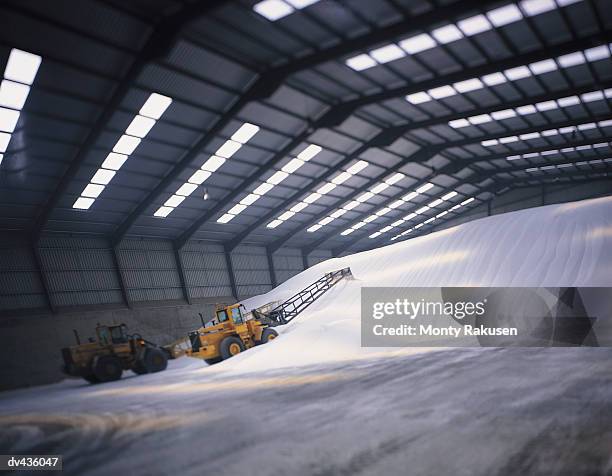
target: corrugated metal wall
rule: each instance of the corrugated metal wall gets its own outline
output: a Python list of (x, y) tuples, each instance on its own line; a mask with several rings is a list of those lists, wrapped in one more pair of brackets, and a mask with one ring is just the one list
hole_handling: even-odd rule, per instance
[(183, 265), (187, 284), (189, 287), (191, 297), (195, 299), (222, 296), (231, 296), (232, 292), (224, 254), (224, 250), (222, 245), (199, 242), (189, 242), (181, 252), (181, 258)]
[(284, 282), (285, 281), (297, 274), (303, 270), (302, 256), (300, 250), (296, 249), (279, 249), (278, 252), (273, 255), (273, 263), (278, 283)]
[[(171, 301), (185, 301), (185, 296), (174, 250), (170, 241), (153, 239), (126, 239), (116, 251), (116, 259), (109, 242), (104, 238), (64, 235), (43, 236), (37, 248), (49, 292), (49, 299), (57, 309), (78, 306), (107, 305), (125, 306), (121, 285), (122, 278), (129, 303)], [(9, 233), (0, 242), (0, 311), (40, 309), (48, 306), (44, 284), (36, 262), (34, 251), (21, 236)], [(232, 291), (223, 245), (204, 242), (189, 242), (180, 253), (187, 291), (191, 299), (199, 300), (231, 297)], [(230, 254), (239, 299), (267, 292), (273, 287), (265, 247), (241, 245)], [(303, 270), (301, 250), (284, 248), (273, 254), (273, 267), (279, 284)], [(310, 257), (310, 262), (314, 263), (330, 257), (329, 253), (316, 250)]]
[(39, 245), (41, 263), (47, 279), (52, 301), (57, 306), (67, 306), (121, 303), (122, 299), (119, 281), (111, 250), (107, 241), (101, 238), (67, 237), (43, 237)]
[(2, 236), (0, 243), (0, 309), (24, 309), (45, 307), (47, 302), (34, 257), (32, 248), (27, 245), (27, 240), (23, 240), (18, 236)]
[(308, 266), (310, 267), (321, 262), (333, 257), (330, 250), (322, 250), (316, 249), (318, 250), (313, 250), (313, 252), (309, 254), (308, 259)]
[(264, 247), (250, 246), (243, 245), (237, 247), (231, 254), (232, 266), (234, 270), (238, 295), (239, 299), (267, 292), (272, 289), (272, 286), (269, 267), (267, 262), (266, 251)]
[(127, 294), (132, 302), (146, 301), (178, 300), (183, 298), (183, 293), (172, 244), (170, 241), (158, 240), (135, 240), (128, 239), (123, 242), (118, 252), (118, 260), (124, 276)]

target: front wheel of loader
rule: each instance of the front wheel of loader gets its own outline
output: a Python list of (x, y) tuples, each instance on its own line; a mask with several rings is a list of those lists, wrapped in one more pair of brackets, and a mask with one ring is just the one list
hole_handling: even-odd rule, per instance
[(215, 357), (217, 358), (205, 359), (204, 359), (207, 364), (209, 365), (213, 365), (222, 361), (224, 359), (221, 357)]
[(96, 384), (101, 382), (92, 374), (88, 374), (83, 376), (83, 379), (92, 384)]
[(225, 338), (220, 345), (220, 351), (222, 360), (226, 360), (239, 353), (244, 351), (245, 349), (243, 342), (238, 338), (234, 336), (230, 336)]
[(159, 349), (153, 348), (146, 348), (143, 359), (144, 368), (150, 373), (160, 372), (167, 368), (167, 356), (164, 352)]
[(118, 380), (120, 379), (123, 371), (121, 361), (116, 356), (108, 355), (97, 358), (93, 363), (92, 372), (93, 370), (93, 376), (100, 382), (108, 382)]
[(265, 344), (278, 337), (278, 333), (273, 329), (269, 328), (265, 328), (262, 333), (260, 344)]

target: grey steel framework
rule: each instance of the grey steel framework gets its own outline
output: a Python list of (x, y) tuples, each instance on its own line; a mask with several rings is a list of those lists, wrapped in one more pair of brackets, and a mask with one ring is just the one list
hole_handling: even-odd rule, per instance
[[(488, 202), (496, 194), (527, 185), (609, 179), (612, 87), (612, 10), (606, 0), (557, 1), (557, 8), (484, 31), (361, 71), (352, 70), (344, 63), (348, 58), (511, 3), (485, 0), (434, 0), (319, 1), (273, 23), (253, 11), (254, 0), (192, 2), (177, 0), (140, 1), (94, 0), (30, 3), (8, 0), (0, 4), (0, 16), (6, 25), (0, 40), (0, 70), (4, 69), (11, 47), (39, 54), (44, 60), (0, 168), (1, 229), (26, 233), (35, 250), (43, 233), (61, 232), (102, 235), (110, 239), (118, 270), (117, 251), (127, 236), (172, 239), (185, 301), (191, 302), (180, 252), (191, 239), (222, 243), (233, 295), (238, 296), (230, 252), (246, 243), (266, 246), (268, 264), (281, 247), (299, 248), (305, 265), (310, 252), (320, 248), (343, 254), (386, 244), (395, 231), (370, 240), (369, 235), (450, 191), (459, 192), (452, 205), (473, 196), (475, 205)], [(73, 210), (72, 204), (151, 91), (172, 97), (172, 104), (89, 211)], [(244, 121), (256, 124), (261, 130), (165, 219), (152, 215)], [(417, 104), (410, 103), (404, 96), (544, 61), (553, 58), (557, 68)], [(310, 144), (320, 144), (322, 152), (227, 224), (216, 220)], [(266, 225), (360, 159), (370, 165), (273, 230)], [(569, 106), (556, 106), (498, 120), (473, 122), (465, 127), (453, 128), (448, 122), (585, 95), (591, 98)], [(406, 177), (313, 233), (306, 230), (395, 173)], [(432, 189), (345, 237), (340, 232), (426, 183), (434, 184)], [(607, 57), (595, 59), (591, 54), (574, 63), (558, 58), (598, 47), (608, 48)], [(453, 212), (408, 236), (426, 233), (458, 215)], [(544, 132), (536, 139), (505, 141), (507, 137)], [(122, 275), (119, 282), (126, 305), (130, 306)], [(502, 139), (496, 146), (484, 147), (482, 141)], [(599, 99), (591, 100), (598, 90), (604, 92)], [(277, 281), (272, 265), (271, 283)]]

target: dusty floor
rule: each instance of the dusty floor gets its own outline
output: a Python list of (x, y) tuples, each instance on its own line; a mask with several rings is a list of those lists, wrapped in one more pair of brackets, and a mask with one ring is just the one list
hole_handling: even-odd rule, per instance
[(0, 453), (64, 454), (64, 474), (89, 475), (215, 474), (300, 475), (390, 474), (433, 475), (579, 475), (612, 474), (612, 349), (555, 349), (463, 349), (315, 367), (278, 370), (244, 375), (217, 369), (186, 358), (176, 361), (168, 371), (156, 375), (126, 378), (111, 384), (92, 386), (73, 379), (54, 385), (0, 394)]

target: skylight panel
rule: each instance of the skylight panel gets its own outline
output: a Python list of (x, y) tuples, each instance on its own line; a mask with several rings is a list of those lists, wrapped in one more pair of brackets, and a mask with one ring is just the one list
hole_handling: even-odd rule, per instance
[(510, 80), (513, 81), (519, 80), (531, 76), (531, 71), (525, 66), (521, 66), (509, 69), (504, 71), (505, 76)]
[(458, 22), (458, 26), (465, 36), (471, 36), (487, 31), (491, 29), (491, 24), (483, 14), (470, 17), (465, 19)]
[(580, 96), (580, 99), (584, 102), (591, 102), (595, 101), (602, 100), (604, 99), (604, 95), (602, 91), (593, 91), (591, 92), (585, 93)]
[(381, 235), (381, 232), (376, 232), (374, 233), (370, 235), (369, 234), (369, 238), (371, 238), (372, 239), (377, 237)]
[(42, 60), (41, 56), (18, 49), (14, 48), (10, 52), (5, 71), (4, 78), (10, 80), (29, 85), (32, 85)]
[(242, 144), (229, 139), (216, 151), (215, 155), (228, 159), (232, 157), (242, 146)]
[(0, 131), (11, 133), (14, 131), (20, 115), (19, 111), (11, 109), (0, 107)]
[(452, 191), (442, 196), (442, 200), (444, 200), (446, 201), (452, 198), (453, 198), (459, 194), (455, 191)]
[(592, 62), (607, 58), (610, 56), (610, 51), (608, 45), (602, 45), (585, 50), (585, 55), (588, 61)]
[(424, 206), (413, 212), (416, 213), (418, 215), (425, 213), (429, 210), (429, 208), (428, 206)]
[(434, 88), (427, 91), (429, 95), (435, 99), (440, 99), (455, 95), (456, 93), (452, 86), (446, 85), (440, 87)]
[(202, 170), (197, 170), (188, 180), (188, 182), (193, 184), (200, 185), (212, 175), (212, 173), (208, 171)]
[(444, 44), (456, 41), (462, 38), (463, 36), (462, 32), (453, 24), (449, 24), (442, 27), (436, 29), (431, 32), (433, 36), (439, 43)]
[(289, 3), (294, 7), (298, 9), (302, 9), (313, 4), (317, 3), (319, 0), (284, 0)]
[(370, 51), (370, 56), (374, 58), (377, 62), (383, 64), (401, 58), (405, 56), (405, 52), (401, 48), (394, 44), (390, 44)]
[(343, 183), (347, 180), (353, 176), (348, 172), (343, 172), (337, 176), (333, 179), (332, 180), (333, 183), (339, 185)]
[(516, 109), (517, 114), (522, 115), (528, 115), (536, 113), (537, 111), (536, 107), (533, 105), (525, 105), (517, 108)]
[(277, 227), (281, 224), (283, 223), (283, 221), (278, 219), (276, 219), (266, 225), (267, 227), (268, 228), (273, 229)]
[(418, 92), (416, 93), (410, 94), (406, 96), (406, 100), (412, 104), (416, 105), (427, 102), (431, 100), (431, 98), (427, 93), (423, 92)]
[(364, 53), (350, 58), (346, 60), (345, 64), (352, 69), (356, 71), (362, 71), (368, 69), (377, 65), (377, 62), (371, 57), (367, 54)]
[(344, 205), (342, 208), (348, 211), (349, 211), (355, 208), (360, 205), (360, 202), (356, 200), (352, 200), (352, 201)]
[(97, 198), (101, 193), (104, 189), (105, 187), (104, 185), (96, 184), (89, 183), (84, 189), (82, 193), (80, 194), (84, 197), (91, 198)]
[(91, 198), (90, 198), (81, 197), (77, 198), (72, 207), (76, 209), (87, 210), (90, 208), (93, 203), (94, 203), (95, 199)]
[(184, 183), (176, 192), (177, 195), (185, 196), (189, 196), (190, 195), (197, 189), (197, 185), (190, 183)]
[(245, 123), (231, 136), (231, 140), (232, 140), (241, 144), (244, 144), (250, 140), (260, 129), (258, 126), (250, 123)]
[(207, 171), (213, 173), (226, 162), (225, 158), (213, 155), (204, 163), (201, 167), (202, 170)]
[(232, 220), (234, 217), (235, 219), (235, 215), (234, 215), (227, 213), (223, 215), (218, 219), (217, 218), (217, 223), (225, 224)]
[(453, 120), (448, 122), (448, 125), (453, 128), (461, 128), (469, 126), (470, 124), (468, 120), (464, 118), (460, 118), (462, 119)]
[(338, 218), (342, 216), (348, 212), (346, 209), (341, 208), (339, 209), (338, 209), (329, 215), (334, 218)]
[(370, 223), (380, 218), (378, 215), (374, 214), (372, 215), (370, 215), (363, 220), (366, 223)]
[(140, 110), (138, 114), (148, 117), (152, 119), (158, 120), (169, 106), (173, 100), (171, 98), (157, 93), (152, 93), (147, 100)]
[(516, 116), (516, 112), (512, 109), (506, 109), (504, 110), (496, 111), (492, 113), (491, 112), (491, 117), (495, 120), (503, 120), (514, 117)]
[(303, 201), (308, 204), (311, 204), (315, 202), (321, 198), (323, 196), (319, 193), (315, 192), (313, 192), (304, 199)]
[(526, 16), (534, 16), (550, 11), (554, 10), (556, 7), (554, 0), (521, 0), (520, 4)]
[(472, 116), (468, 118), (469, 122), (474, 125), (477, 125), (489, 122), (493, 121), (492, 120), (491, 116), (488, 114), (482, 114), (480, 115)]
[(281, 0), (263, 0), (253, 6), (254, 11), (260, 15), (271, 21), (276, 21), (294, 12), (294, 8), (287, 3)]
[(127, 135), (122, 135), (113, 148), (113, 152), (122, 154), (127, 155), (131, 155), (136, 148), (140, 143), (142, 139)]
[(431, 202), (427, 205), (429, 208), (433, 208), (443, 203), (443, 200), (440, 198), (437, 199)]
[(281, 171), (278, 171), (265, 181), (270, 184), (276, 185), (280, 183), (287, 178), (289, 174), (285, 172)]
[(261, 196), (254, 193), (250, 193), (250, 194), (243, 198), (239, 203), (243, 205), (247, 206), (251, 205), (257, 201)]
[(548, 59), (536, 62), (530, 64), (529, 67), (533, 74), (538, 75), (547, 73), (553, 71), (557, 70), (557, 65), (555, 61), (551, 59)]
[(362, 160), (360, 160), (347, 169), (347, 172), (353, 175), (354, 175), (358, 173), (367, 167), (370, 164), (366, 161)]
[(392, 176), (386, 179), (385, 182), (386, 183), (390, 185), (394, 185), (405, 177), (405, 175), (401, 173), (397, 173)]
[(126, 134), (140, 138), (144, 138), (155, 124), (156, 122), (155, 120), (141, 115), (136, 115), (126, 130)]
[(227, 214), (236, 215), (240, 214), (243, 211), (247, 208), (247, 206), (242, 204), (236, 204), (229, 210), (228, 210)]
[(252, 192), (258, 195), (264, 195), (271, 190), (274, 186), (273, 184), (267, 183), (265, 182), (261, 184)]
[(493, 86), (504, 83), (507, 81), (505, 76), (501, 73), (500, 72), (496, 72), (496, 73), (489, 74), (481, 77), (481, 80), (488, 86)]
[(371, 193), (376, 194), (377, 194), (383, 191), (389, 187), (389, 185), (388, 184), (383, 182), (377, 185), (370, 190)]
[(290, 208), (290, 210), (296, 213), (297, 213), (308, 207), (308, 203), (303, 202), (299, 202), (299, 203)]
[(4, 79), (0, 84), (0, 106), (2, 106), (14, 109), (21, 110), (23, 107), (30, 91), (30, 87), (26, 85)]
[(488, 18), (495, 27), (500, 27), (520, 20), (524, 17), (518, 7), (514, 4), (510, 4), (488, 11), (487, 14)]
[(288, 163), (284, 166), (282, 167), (282, 171), (287, 173), (289, 174), (293, 173), (303, 166), (305, 162), (299, 159), (295, 158)]
[(318, 230), (323, 226), (319, 224), (315, 224), (307, 229), (307, 232), (314, 232)]
[(416, 54), (423, 51), (430, 49), (436, 46), (436, 42), (428, 33), (423, 33), (404, 40), (402, 40), (399, 44), (400, 47), (410, 54)]
[(558, 108), (557, 104), (555, 101), (551, 100), (552, 101), (547, 101), (538, 103), (535, 105), (537, 110), (541, 112), (542, 112)]
[(414, 191), (402, 197), (402, 200), (405, 201), (409, 201), (415, 198), (419, 195), (419, 192)]
[(567, 68), (577, 65), (585, 63), (585, 57), (581, 51), (575, 52), (558, 57), (557, 60), (562, 67)]
[(314, 144), (310, 144), (301, 152), (297, 155), (297, 158), (305, 162), (309, 161), (310, 160), (319, 153), (322, 149), (320, 146)]
[(557, 102), (560, 107), (569, 107), (575, 105), (580, 104), (580, 99), (576, 96), (568, 96), (570, 97), (566, 97), (558, 99)]
[(129, 159), (127, 155), (110, 152), (101, 167), (105, 169), (119, 170), (127, 159)]
[(173, 195), (169, 198), (168, 198), (164, 204), (164, 207), (169, 207), (174, 208), (181, 204), (185, 199), (187, 197), (177, 195)]
[(326, 217), (319, 222), (319, 224), (323, 226), (328, 224), (332, 222), (335, 218), (334, 218), (330, 216)]
[(354, 232), (355, 230), (352, 228), (348, 228), (350, 229), (347, 229), (342, 232), (341, 233), (342, 236), (345, 236), (350, 234)]
[(480, 89), (484, 87), (482, 82), (477, 78), (473, 78), (459, 82), (453, 84), (454, 89), (460, 93), (464, 93)]
[(90, 182), (96, 184), (106, 185), (110, 182), (116, 173), (116, 172), (112, 170), (107, 170), (102, 168), (97, 170)]
[(356, 198), (356, 201), (363, 203), (363, 202), (367, 201), (375, 195), (375, 194), (369, 191), (364, 193), (363, 194)]
[(417, 189), (416, 191), (420, 194), (424, 193), (428, 191), (435, 186), (431, 183), (427, 183), (418, 188)]
[(317, 193), (321, 195), (324, 195), (336, 188), (336, 184), (329, 182), (331, 183), (327, 183), (321, 187), (317, 190)]

